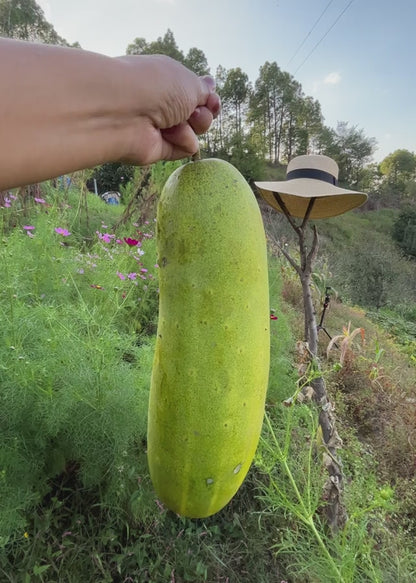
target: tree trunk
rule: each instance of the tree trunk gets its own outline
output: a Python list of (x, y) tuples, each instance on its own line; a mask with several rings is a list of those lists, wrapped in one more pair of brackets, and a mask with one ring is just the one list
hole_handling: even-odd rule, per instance
[[(336, 532), (345, 525), (346, 513), (343, 501), (343, 480), (342, 465), (337, 456), (337, 449), (341, 448), (342, 442), (336, 430), (336, 422), (333, 412), (333, 408), (328, 398), (325, 383), (322, 376), (317, 375), (311, 382), (314, 393), (313, 398), (319, 409), (319, 424), (321, 429), (324, 448), (323, 463), (328, 473), (328, 477), (324, 487), (323, 498), (325, 502), (325, 514), (327, 523), (332, 532)], [(313, 240), (309, 251), (306, 245), (305, 238), (305, 231), (315, 199), (311, 200), (301, 225), (297, 225), (287, 210), (280, 196), (276, 193), (274, 196), (289, 222), (298, 235), (300, 254), (300, 265), (296, 263), (285, 249), (281, 248), (282, 253), (297, 272), (301, 280), (303, 297), (305, 341), (307, 345), (310, 359), (313, 369), (319, 373), (321, 369), (318, 354), (318, 329), (311, 291), (311, 278), (313, 265), (317, 255), (319, 243), (316, 227), (314, 227)]]
[[(333, 412), (333, 408), (328, 398), (324, 378), (320, 376), (312, 380), (311, 385), (314, 391), (313, 398), (319, 408), (319, 423), (322, 433), (323, 442), (326, 448), (323, 457), (323, 462), (329, 476), (324, 486), (323, 498), (325, 502), (325, 512), (326, 520), (332, 532), (336, 532), (345, 524), (346, 514), (342, 499), (342, 466), (337, 457), (337, 449), (341, 448), (342, 442), (336, 430), (336, 422)], [(305, 327), (305, 340), (308, 345), (311, 362), (315, 371), (321, 370), (318, 354), (318, 330), (316, 318), (316, 313), (314, 309), (311, 290), (311, 273), (307, 264), (301, 275), (304, 307)]]
[(318, 337), (317, 333), (316, 316), (313, 304), (311, 289), (311, 273), (308, 271), (303, 271), (300, 276), (302, 287), (304, 310), (304, 314), (305, 320), (304, 324), (305, 332), (304, 334), (305, 340), (308, 344), (310, 353), (316, 356), (317, 352)]

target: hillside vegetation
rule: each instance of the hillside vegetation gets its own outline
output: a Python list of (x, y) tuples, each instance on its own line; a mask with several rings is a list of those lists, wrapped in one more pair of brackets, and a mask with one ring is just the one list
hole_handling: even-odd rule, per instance
[[(269, 268), (271, 306), (278, 319), (272, 321), (272, 361), (263, 435), (254, 463), (240, 492), (224, 510), (207, 520), (185, 520), (166, 510), (154, 496), (146, 464), (146, 416), (157, 315), (157, 261), (155, 249), (154, 197), (167, 174), (158, 169), (149, 178), (148, 195), (134, 200), (133, 190), (124, 190), (125, 204), (112, 208), (84, 190), (82, 175), (68, 191), (43, 183), (34, 196), (29, 189), (8, 196), (1, 211), (2, 225), (0, 305), (2, 320), (0, 351), (1, 438), (0, 469), (0, 580), (12, 582), (199, 582), (233, 582), (414, 581), (416, 572), (413, 539), (416, 533), (416, 425), (414, 321), (408, 316), (415, 303), (410, 285), (415, 267), (398, 252), (389, 234), (396, 215), (388, 210), (349, 214), (334, 220), (318, 222), (322, 249), (315, 277), (314, 296), (319, 317), (326, 285), (331, 287), (331, 300), (323, 325), (336, 342), (327, 354), (329, 338), (320, 330), (320, 349), (323, 368), (343, 444), (340, 452), (346, 477), (345, 500), (349, 519), (343, 531), (331, 537), (321, 519), (324, 452), (315, 410), (307, 391), (311, 371), (304, 370), (299, 343), (303, 329), (300, 283), (273, 243), (277, 240), (297, 253), (281, 216), (261, 206), (270, 244)], [(395, 270), (396, 276), (386, 281), (383, 305), (377, 309), (364, 285), (358, 298), (353, 295), (361, 284), (353, 278), (361, 271), (363, 280), (380, 261), (364, 247), (371, 237), (378, 246), (385, 270)]]

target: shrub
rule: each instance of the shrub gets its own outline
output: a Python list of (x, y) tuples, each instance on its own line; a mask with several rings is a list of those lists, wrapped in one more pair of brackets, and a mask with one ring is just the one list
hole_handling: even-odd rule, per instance
[(134, 166), (114, 162), (104, 164), (96, 168), (91, 178), (88, 182), (89, 189), (93, 192), (94, 190), (94, 179), (96, 180), (99, 193), (102, 194), (107, 191), (119, 191), (122, 184), (124, 186), (132, 180), (134, 173)]
[(407, 263), (396, 250), (392, 244), (388, 244), (378, 233), (369, 233), (364, 237), (359, 237), (349, 245), (347, 254), (344, 249), (339, 249), (331, 260), (334, 267), (334, 287), (355, 304), (378, 309), (386, 305), (394, 305), (403, 297), (410, 299), (415, 294), (409, 281), (409, 272)]
[(416, 209), (412, 207), (407, 207), (402, 210), (393, 225), (392, 236), (405, 253), (412, 256), (416, 256)]

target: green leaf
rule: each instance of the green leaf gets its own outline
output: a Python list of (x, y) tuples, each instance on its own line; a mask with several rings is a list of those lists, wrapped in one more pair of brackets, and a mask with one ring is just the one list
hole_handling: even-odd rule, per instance
[(45, 572), (50, 568), (50, 565), (35, 565), (33, 569), (33, 574), (36, 575), (40, 575)]

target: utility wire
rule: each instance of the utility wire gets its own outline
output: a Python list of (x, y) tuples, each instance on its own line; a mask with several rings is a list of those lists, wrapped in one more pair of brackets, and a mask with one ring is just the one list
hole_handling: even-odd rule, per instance
[(292, 56), (288, 62), (287, 67), (293, 60), (305, 43), (322, 18), (327, 10), (333, 2), (335, 0), (330, 0), (324, 9), (307, 34), (303, 40), (297, 48)]
[(344, 14), (354, 1), (355, 0), (350, 0), (348, 4), (346, 6), (341, 12), (333, 23), (330, 27), (317, 43), (314, 46), (303, 61), (297, 68), (294, 72), (293, 75), (295, 75), (306, 62), (310, 57), (316, 49), (326, 37), (335, 26)]

